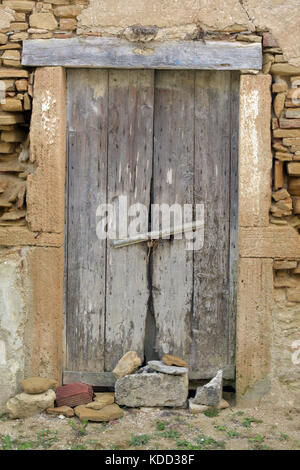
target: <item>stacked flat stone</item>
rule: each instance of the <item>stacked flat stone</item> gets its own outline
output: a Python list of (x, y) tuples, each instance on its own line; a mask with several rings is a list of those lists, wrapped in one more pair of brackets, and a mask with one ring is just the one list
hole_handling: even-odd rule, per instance
[(32, 377), (24, 380), (21, 384), (23, 388), (24, 392), (15, 396), (9, 400), (6, 405), (7, 412), (10, 418), (14, 419), (17, 418), (24, 418), (35, 415), (51, 407), (54, 407), (54, 403), (56, 396), (55, 391), (58, 383), (52, 379), (37, 377)]
[[(133, 374), (131, 373), (117, 379), (115, 386), (115, 391), (116, 401), (119, 405), (123, 405), (129, 407), (149, 407), (154, 406), (179, 407), (183, 407), (186, 402), (188, 394), (188, 368), (168, 365), (161, 361), (149, 361), (146, 365)], [(173, 361), (177, 359), (173, 355)], [(178, 361), (183, 361), (178, 358)]]
[(26, 226), (26, 183), (27, 177), (32, 171), (32, 164), (29, 159), (29, 130), (31, 106), (33, 91), (34, 73), (21, 67), (22, 40), (30, 39), (69, 38), (74, 34), (77, 26), (77, 17), (88, 4), (88, 0), (50, 0), (46, 2), (27, 0), (2, 0), (0, 7), (0, 227), (19, 226)]

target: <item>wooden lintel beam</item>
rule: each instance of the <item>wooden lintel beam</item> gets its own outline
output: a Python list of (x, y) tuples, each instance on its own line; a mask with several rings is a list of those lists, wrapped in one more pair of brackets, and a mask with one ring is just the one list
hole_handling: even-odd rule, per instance
[(27, 66), (54, 66), (100, 68), (139, 68), (162, 69), (197, 69), (220, 70), (243, 70), (247, 69), (260, 70), (262, 66), (262, 49), (260, 43), (251, 43), (220, 41), (208, 41), (204, 43), (199, 41), (176, 41), (152, 42), (147, 44), (130, 42), (119, 38), (73, 38), (63, 39), (49, 39), (25, 40), (23, 44), (22, 65)]

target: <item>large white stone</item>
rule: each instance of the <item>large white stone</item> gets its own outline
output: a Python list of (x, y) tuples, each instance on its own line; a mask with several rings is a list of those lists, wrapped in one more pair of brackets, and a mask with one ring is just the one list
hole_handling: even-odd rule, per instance
[(47, 409), (47, 408), (54, 407), (54, 403), (56, 396), (55, 392), (50, 389), (44, 393), (32, 395), (33, 394), (22, 393), (12, 398), (7, 402), (6, 407), (9, 417), (13, 419), (18, 418), (25, 418), (39, 413)]
[(115, 401), (120, 405), (124, 405), (130, 407), (139, 407), (143, 406), (148, 407), (155, 406), (178, 407), (184, 406), (188, 395), (188, 374), (177, 376), (160, 373), (149, 373), (145, 374), (132, 374), (117, 380), (115, 386)]

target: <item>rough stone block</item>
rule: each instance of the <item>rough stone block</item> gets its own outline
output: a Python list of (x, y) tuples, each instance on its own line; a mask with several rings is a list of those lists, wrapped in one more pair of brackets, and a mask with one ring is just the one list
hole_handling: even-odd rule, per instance
[(290, 196), (287, 190), (286, 189), (282, 189), (277, 191), (272, 194), (273, 199), (276, 201), (282, 200), (288, 198)]
[(3, 45), (7, 43), (8, 39), (7, 35), (3, 33), (0, 33), (0, 44)]
[(47, 414), (60, 415), (62, 415), (66, 417), (73, 417), (75, 413), (74, 412), (73, 408), (72, 408), (68, 406), (63, 406), (59, 407), (53, 407), (49, 408), (46, 410)]
[(287, 83), (283, 82), (284, 83), (274, 83), (272, 86), (272, 92), (275, 93), (279, 93), (287, 91)]
[[(61, 67), (44, 67), (36, 69), (34, 90), (35, 96), (31, 120), (30, 141), (30, 153), (31, 161), (36, 163), (37, 167), (34, 173), (28, 176), (27, 183), (27, 220), (30, 226), (31, 230), (35, 231), (60, 233), (64, 231), (64, 221), (65, 205), (64, 201), (65, 185), (65, 159), (66, 133), (65, 111), (66, 95), (65, 72)], [(55, 182), (55, 190), (53, 190), (53, 182)]]
[(300, 302), (300, 289), (295, 289), (289, 288), (287, 291), (287, 297), (288, 301), (293, 302)]
[[(274, 166), (274, 189), (277, 190), (283, 188), (284, 184), (284, 171), (283, 162), (281, 161), (275, 161)], [(291, 191), (290, 192), (292, 195)]]
[[(237, 326), (236, 339), (237, 343), (236, 364), (236, 375), (237, 397), (238, 404), (249, 403), (257, 404), (269, 385), (268, 378), (271, 366), (272, 322), (273, 290), (273, 259), (260, 258), (240, 258), (239, 265), (237, 321)], [(290, 232), (283, 229), (284, 235), (283, 251), (286, 252), (287, 240), (286, 235)], [(271, 231), (276, 234), (275, 240), (281, 229), (277, 228)], [(269, 256), (273, 255), (269, 250)], [(255, 233), (256, 241), (258, 237)], [(294, 236), (293, 228), (292, 232)]]
[(141, 359), (140, 359), (135, 351), (128, 351), (119, 361), (113, 371), (113, 372), (116, 377), (116, 378), (120, 378), (132, 373), (136, 371), (141, 364)]
[(24, 78), (28, 77), (28, 71), (26, 70), (20, 69), (4, 68), (0, 68), (0, 78)]
[(52, 12), (36, 12), (31, 15), (30, 14), (29, 21), (30, 27), (35, 28), (39, 28), (49, 30), (53, 30), (57, 29), (58, 25), (58, 24)]
[(114, 403), (114, 393), (96, 393), (95, 396), (94, 401), (86, 405), (87, 408), (98, 409), (98, 410), (101, 409), (106, 406)]
[(92, 409), (87, 407), (83, 405), (77, 406), (75, 409), (75, 413), (81, 421), (85, 420), (99, 422), (105, 422), (114, 420), (122, 418), (124, 414), (124, 412), (118, 405), (114, 403), (115, 404), (108, 405), (99, 410)]
[(22, 101), (18, 99), (14, 98), (6, 98), (5, 103), (4, 102), (1, 106), (1, 109), (4, 111), (15, 112), (19, 112), (23, 110)]
[(14, 129), (16, 130), (8, 131), (3, 131), (1, 134), (1, 140), (4, 142), (24, 142), (26, 139), (26, 133), (20, 129)]
[(274, 63), (271, 67), (271, 73), (277, 75), (295, 75), (300, 73), (300, 66), (294, 66), (287, 63)]
[(135, 374), (124, 377), (116, 381), (115, 390), (115, 399), (118, 404), (130, 407), (138, 407), (143, 406), (148, 407), (155, 406), (178, 407), (184, 406), (188, 395), (188, 375), (176, 376), (159, 373), (148, 373), (146, 374)]
[(21, 384), (25, 393), (32, 394), (38, 394), (46, 392), (49, 389), (56, 390), (57, 384), (56, 380), (52, 379), (45, 378), (39, 377), (33, 377), (25, 379), (24, 379)]
[(277, 129), (273, 131), (273, 136), (276, 138), (300, 138), (300, 129)]
[(294, 176), (300, 176), (300, 162), (291, 162), (287, 164), (288, 173), (289, 175)]
[(209, 406), (207, 405), (203, 405), (197, 404), (193, 402), (193, 399), (189, 399), (189, 409), (190, 413), (195, 414), (203, 413), (203, 412), (208, 410), (209, 408)]
[(300, 119), (289, 119), (281, 118), (280, 121), (280, 128), (286, 129), (291, 128), (300, 128)]
[(277, 47), (278, 45), (276, 41), (273, 37), (271, 33), (265, 33), (263, 36), (263, 46), (266, 47)]
[(276, 117), (279, 118), (281, 115), (284, 109), (284, 106), (286, 95), (285, 93), (278, 93), (275, 98), (273, 104), (274, 112)]
[(300, 178), (296, 177), (290, 177), (288, 180), (288, 190), (291, 195), (296, 196), (300, 196)]
[(271, 141), (271, 131), (270, 127), (271, 115), (271, 77), (268, 75), (242, 75), (240, 87), (240, 113), (239, 146), (239, 226), (269, 226), (269, 216), (271, 192), (271, 172), (272, 164)]
[(193, 403), (200, 405), (204, 405), (215, 406), (219, 404), (222, 397), (223, 378), (223, 374), (222, 370), (219, 370), (214, 378), (208, 383), (203, 386), (197, 388), (196, 394), (194, 400), (193, 398)]
[(18, 11), (22, 12), (26, 12), (30, 11), (34, 8), (35, 4), (35, 2), (34, 1), (18, 0), (4, 0), (3, 3), (3, 5), (7, 6), (12, 9)]
[(293, 160), (293, 154), (286, 152), (276, 152), (275, 157), (277, 160), (282, 161), (289, 161)]
[(82, 6), (78, 5), (68, 5), (66, 6), (62, 6), (56, 7), (54, 8), (54, 12), (55, 16), (63, 18), (69, 18), (78, 16), (81, 12), (82, 10)]
[(287, 118), (296, 119), (300, 119), (300, 108), (297, 108), (293, 109), (287, 109), (285, 112), (286, 119)]
[(53, 390), (49, 390), (44, 393), (38, 394), (32, 394), (22, 393), (12, 398), (7, 402), (6, 407), (9, 417), (13, 419), (18, 418), (25, 418), (39, 413), (47, 409), (47, 408), (54, 407), (55, 393)]
[(72, 31), (76, 29), (77, 23), (75, 19), (69, 18), (61, 18), (60, 21), (60, 29), (63, 31)]

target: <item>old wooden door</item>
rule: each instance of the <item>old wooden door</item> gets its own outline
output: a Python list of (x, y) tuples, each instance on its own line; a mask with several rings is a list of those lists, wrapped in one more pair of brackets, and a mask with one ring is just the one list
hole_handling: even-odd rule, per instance
[[(110, 385), (113, 379), (110, 373), (122, 355), (129, 350), (134, 350), (145, 360), (161, 357), (165, 353), (178, 355), (189, 362), (191, 379), (209, 378), (221, 367), (226, 378), (234, 378), (235, 308), (235, 278), (237, 259), (236, 233), (237, 219), (237, 164), (239, 75), (225, 71), (198, 71), (73, 69), (68, 71), (67, 86), (67, 132), (68, 140), (66, 214), (66, 264), (65, 289), (66, 327), (65, 382), (76, 379), (88, 380), (95, 385)], [(205, 223), (203, 249), (188, 252), (185, 240), (161, 240), (152, 247), (144, 243), (116, 249), (110, 240), (99, 240), (96, 233), (97, 207), (104, 203), (119, 204), (119, 196), (126, 196), (128, 205), (139, 203), (150, 207), (153, 203), (204, 205)], [(148, 219), (141, 231), (149, 230)]]

